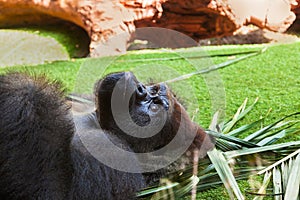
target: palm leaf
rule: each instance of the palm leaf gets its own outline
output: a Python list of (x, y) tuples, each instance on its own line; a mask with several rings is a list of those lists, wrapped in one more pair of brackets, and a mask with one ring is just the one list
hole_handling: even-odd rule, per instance
[(226, 134), (226, 135), (235, 136), (241, 135), (243, 133), (255, 127), (263, 122), (264, 118), (260, 118), (260, 119), (256, 121), (251, 123), (252, 124), (247, 124), (233, 130)]
[(208, 152), (208, 155), (211, 161), (215, 167), (217, 172), (226, 188), (231, 199), (234, 199), (235, 196), (238, 200), (243, 200), (244, 198), (239, 188), (235, 178), (231, 171), (229, 166), (225, 158), (221, 152), (215, 149), (212, 149), (214, 150)]
[(142, 191), (137, 194), (137, 197), (144, 198), (150, 197), (151, 200), (162, 199), (177, 199), (185, 195), (199, 182), (199, 178), (198, 177), (194, 175), (190, 177), (181, 182), (173, 182), (172, 180), (165, 178), (161, 179), (160, 182), (161, 186), (149, 188)]
[(293, 200), (297, 200), (299, 196), (300, 178), (300, 154), (299, 152), (292, 166), (291, 167), (289, 176), (286, 188), (285, 189), (285, 194), (284, 198), (286, 199)]
[(227, 134), (234, 126), (238, 121), (242, 119), (245, 115), (249, 113), (256, 104), (258, 101), (258, 97), (255, 101), (255, 102), (246, 109), (246, 105), (247, 105), (248, 100), (247, 97), (241, 106), (240, 106), (235, 114), (231, 120), (224, 125), (222, 132), (223, 134)]
[(270, 132), (271, 131), (277, 128), (283, 127), (290, 122), (281, 123), (288, 118), (293, 117), (300, 114), (300, 112), (297, 112), (286, 116), (275, 122), (261, 129), (246, 137), (244, 140), (248, 141), (252, 141), (256, 139), (256, 138), (261, 139), (267, 136)]
[[(263, 180), (263, 183), (259, 190), (258, 189), (258, 194), (266, 194), (266, 191), (269, 183), (271, 179), (271, 176), (272, 174), (268, 172), (267, 173), (266, 172)], [(252, 200), (259, 200), (263, 199), (263, 196), (258, 196), (260, 197), (256, 197)]]
[[(263, 146), (271, 144), (284, 137), (287, 135), (291, 135), (296, 133), (300, 131), (299, 130), (298, 128), (295, 128), (291, 129), (284, 129), (276, 132), (276, 134), (269, 137), (265, 138), (256, 144), (259, 146)], [(292, 126), (296, 124), (297, 123), (293, 124), (287, 127), (287, 128), (291, 128)]]
[[(282, 175), (281, 171), (278, 167), (274, 167), (273, 170), (273, 185), (274, 191), (273, 189), (274, 194), (279, 194), (283, 193), (282, 182)], [(282, 200), (282, 196), (275, 196), (274, 200)]]
[(226, 157), (228, 159), (236, 157), (241, 156), (252, 154), (255, 154), (268, 151), (273, 151), (278, 150), (289, 147), (289, 148), (296, 147), (296, 148), (300, 146), (300, 141), (293, 141), (295, 142), (290, 142), (278, 144), (271, 145), (260, 147), (245, 149), (238, 150), (225, 152), (224, 154)]
[(185, 74), (183, 75), (170, 80), (165, 81), (165, 83), (170, 83), (179, 81), (187, 79), (192, 77), (196, 75), (209, 73), (210, 72), (223, 68), (241, 61), (251, 57), (256, 56), (266, 51), (267, 49), (267, 47), (266, 47), (256, 51), (252, 52), (243, 56), (239, 57), (235, 59), (229, 60), (225, 62), (215, 65), (213, 65), (205, 69), (194, 72), (189, 74)]
[[(294, 152), (280, 160), (271, 165), (267, 167), (263, 170), (258, 172), (258, 174), (265, 174), (265, 176), (269, 174), (273, 174), (273, 193), (276, 194), (284, 194), (284, 199), (295, 200), (297, 200), (299, 192), (300, 184), (300, 149), (299, 149)], [(275, 200), (281, 200), (283, 196), (275, 196)], [(269, 185), (268, 184), (264, 185), (263, 183), (263, 187), (265, 188)]]

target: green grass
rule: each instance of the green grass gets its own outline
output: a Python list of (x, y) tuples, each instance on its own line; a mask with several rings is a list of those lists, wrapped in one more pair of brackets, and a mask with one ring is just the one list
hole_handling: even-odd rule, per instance
[[(260, 99), (255, 108), (239, 123), (246, 124), (255, 121), (272, 109), (268, 117), (264, 123), (269, 124), (286, 115), (300, 110), (300, 103), (299, 99), (300, 89), (300, 43), (284, 44), (269, 47), (267, 51), (260, 55), (248, 59), (232, 65), (218, 71), (219, 75), (223, 82), (226, 93), (226, 110), (227, 118), (235, 113), (236, 109), (240, 106), (244, 99), (248, 97), (250, 102), (254, 101), (257, 96)], [(136, 71), (140, 78), (146, 82), (166, 80), (176, 76), (194, 71), (196, 68), (184, 59), (173, 59), (179, 55), (187, 57), (188, 56), (210, 55), (213, 57), (199, 58), (190, 58), (189, 61), (204, 66), (214, 63), (217, 64), (232, 59), (235, 55), (221, 56), (216, 55), (231, 54), (252, 50), (263, 47), (260, 45), (236, 45), (234, 46), (204, 47), (205, 53), (197, 48), (186, 49), (171, 53), (160, 51), (147, 51), (131, 52), (126, 55), (119, 57), (110, 65), (106, 64), (113, 58), (108, 58), (96, 60), (88, 58), (84, 59), (76, 59), (72, 61), (56, 62), (43, 65), (27, 67), (12, 67), (8, 70), (19, 71), (27, 71), (31, 73), (42, 74), (46, 74), (51, 79), (56, 79), (61, 81), (68, 92), (78, 91), (78, 87), (82, 87), (91, 92), (94, 81), (109, 72), (118, 71), (131, 70)], [(210, 123), (212, 112), (210, 97), (208, 89), (202, 76), (198, 76), (175, 84), (171, 86), (177, 95), (188, 108), (191, 117), (197, 107), (199, 110), (195, 116), (195, 121), (205, 127)], [(223, 186), (218, 188), (198, 193), (198, 199), (209, 199), (220, 200), (229, 199)], [(300, 139), (299, 133), (279, 141), (283, 142)], [(239, 183), (242, 189), (248, 188), (247, 181), (240, 181)], [(0, 69), (2, 73), (8, 69)], [(154, 69), (151, 72), (147, 69)]]
[[(295, 43), (286, 45), (279, 45), (271, 47), (263, 54), (248, 59), (219, 70), (220, 77), (223, 81), (226, 94), (226, 111), (227, 115), (232, 115), (236, 109), (243, 101), (247, 96), (251, 102), (258, 96), (260, 99), (256, 107), (246, 118), (242, 123), (247, 123), (252, 121), (267, 113), (270, 108), (272, 110), (266, 124), (290, 113), (300, 110), (299, 94), (300, 90), (300, 80), (299, 76), (300, 68), (300, 43)], [(149, 79), (164, 79), (166, 75), (159, 72), (165, 68), (169, 67), (174, 75), (188, 73), (196, 69), (183, 59), (169, 60), (159, 60), (159, 58), (174, 57), (177, 53), (166, 53), (159, 51), (147, 51), (144, 54), (142, 50), (138, 54), (134, 52), (120, 57), (111, 65), (107, 66), (93, 66), (93, 63), (89, 63), (92, 59), (78, 59), (71, 61), (56, 62), (48, 64), (31, 67), (13, 67), (9, 69), (18, 71), (23, 70), (46, 74), (50, 77), (62, 81), (69, 92), (74, 89), (76, 77), (81, 65), (86, 65), (84, 75), (92, 87), (94, 80), (100, 78), (101, 74), (94, 73), (93, 70), (101, 72), (106, 67), (104, 73), (126, 70), (131, 70), (139, 72), (143, 70), (148, 73), (148, 77), (141, 77), (145, 82), (154, 81)], [(209, 123), (211, 118), (210, 99), (203, 77), (199, 76), (184, 81), (177, 85), (189, 84), (192, 91), (182, 91), (172, 87), (185, 104), (189, 104), (189, 100), (177, 93), (194, 93), (198, 102), (199, 112), (201, 116), (196, 117), (196, 121), (201, 123), (205, 128)], [(247, 51), (254, 48), (250, 45), (240, 46), (218, 47), (206, 47), (205, 50), (210, 54), (220, 54)], [(192, 59), (199, 63), (203, 62), (221, 63), (233, 57), (231, 56), (215, 56), (215, 57), (200, 59)], [(185, 56), (194, 55), (198, 53), (197, 49), (195, 49)], [(149, 72), (148, 67), (156, 69), (156, 71)], [(146, 59), (152, 59), (156, 58), (158, 59), (149, 61)], [(260, 45), (254, 45), (255, 49)], [(92, 73), (86, 74), (91, 71)]]
[(283, 116), (300, 110), (299, 93), (300, 95), (300, 80), (299, 76), (300, 70), (300, 46), (299, 42), (294, 44), (275, 46), (271, 48), (261, 55), (234, 65), (221, 71), (222, 78), (225, 84), (226, 92), (226, 101), (228, 106), (227, 113), (232, 113), (231, 111), (238, 106), (243, 98), (248, 97), (254, 100), (255, 97), (259, 97), (260, 101), (252, 113), (249, 114), (243, 123), (250, 122), (261, 115), (265, 115), (270, 108), (272, 109), (271, 113), (266, 122), (267, 124)]
[(52, 25), (51, 24), (43, 25), (31, 25), (24, 27), (15, 28), (15, 27), (11, 28), (14, 30), (20, 30), (29, 32), (37, 34), (43, 36), (54, 38), (64, 46), (71, 57), (76, 57), (74, 58), (86, 56), (88, 54), (89, 38), (86, 32), (82, 29), (67, 22), (60, 22)]

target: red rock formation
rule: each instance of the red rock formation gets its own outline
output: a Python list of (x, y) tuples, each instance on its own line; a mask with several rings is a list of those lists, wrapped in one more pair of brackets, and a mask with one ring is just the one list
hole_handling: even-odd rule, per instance
[(291, 32), (295, 32), (299, 33), (300, 31), (300, 0), (297, 0), (298, 4), (293, 6), (292, 7), (293, 12), (296, 14), (296, 19), (292, 26), (291, 26), (289, 30), (293, 31)]
[[(242, 26), (246, 24), (254, 24), (260, 27), (275, 31), (283, 32), (292, 24), (295, 19), (295, 14), (291, 11), (291, 7), (297, 4), (296, 0), (188, 0), (105, 0), (101, 1), (93, 0), (25, 0), (0, 0), (0, 27), (5, 27), (15, 25), (23, 25), (27, 23), (48, 22), (54, 17), (71, 22), (85, 29), (91, 38), (91, 42), (90, 46), (91, 56), (98, 56), (123, 52), (126, 50), (126, 44), (137, 27), (161, 27), (176, 30), (186, 34), (195, 39), (229, 35)], [(116, 35), (123, 35), (117, 39), (108, 40)], [(104, 46), (102, 44), (108, 41), (109, 44)]]

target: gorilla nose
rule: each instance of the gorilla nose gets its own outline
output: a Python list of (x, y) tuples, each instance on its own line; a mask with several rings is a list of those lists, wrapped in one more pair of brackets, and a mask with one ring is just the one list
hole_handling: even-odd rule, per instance
[(146, 88), (143, 84), (139, 83), (137, 85), (136, 94), (138, 98), (145, 98), (147, 96), (147, 92)]

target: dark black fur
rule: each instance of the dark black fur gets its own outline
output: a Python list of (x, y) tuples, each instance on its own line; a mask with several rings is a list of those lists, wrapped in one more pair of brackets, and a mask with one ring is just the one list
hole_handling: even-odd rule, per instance
[[(171, 93), (169, 92), (164, 84), (149, 86), (145, 86), (140, 83), (132, 73), (128, 72), (109, 74), (105, 79), (99, 81), (96, 85), (95, 94), (96, 92), (96, 111), (99, 123), (102, 129), (110, 132), (128, 143), (132, 151), (140, 153), (151, 152), (164, 146), (170, 142), (177, 133), (175, 122), (177, 121), (172, 120), (173, 109), (172, 111), (172, 101)], [(141, 130), (132, 128), (127, 124), (131, 124), (130, 120), (139, 126), (144, 127), (145, 125), (149, 125), (150, 121), (149, 115), (152, 115), (152, 121), (156, 120), (151, 131), (154, 131), (155, 127), (162, 127), (162, 129), (157, 130), (158, 133), (151, 137), (143, 138), (131, 136), (124, 132), (124, 127), (129, 129), (129, 131), (133, 132), (135, 131), (138, 136), (143, 136), (145, 130)], [(123, 125), (121, 129), (116, 123), (116, 116), (113, 116), (112, 111), (112, 94), (113, 90), (118, 94), (114, 106)], [(160, 95), (156, 97), (151, 97), (150, 92), (158, 92), (156, 87), (161, 87)], [(128, 99), (129, 101), (129, 105), (130, 119), (125, 115), (122, 117), (128, 107)], [(161, 107), (155, 112), (151, 111), (151, 105), (157, 105)], [(119, 80), (119, 85), (115, 85)]]
[(55, 200), (76, 199), (126, 199), (133, 198), (135, 192), (144, 186), (143, 178), (141, 174), (133, 174), (121, 172), (107, 167), (92, 157), (84, 148), (80, 142), (73, 138), (74, 128), (72, 117), (69, 114), (69, 108), (65, 103), (63, 99), (63, 95), (56, 83), (50, 83), (43, 78), (31, 78), (25, 75), (14, 73), (0, 76), (0, 199), (11, 199), (15, 200), (20, 199), (51, 199)]

